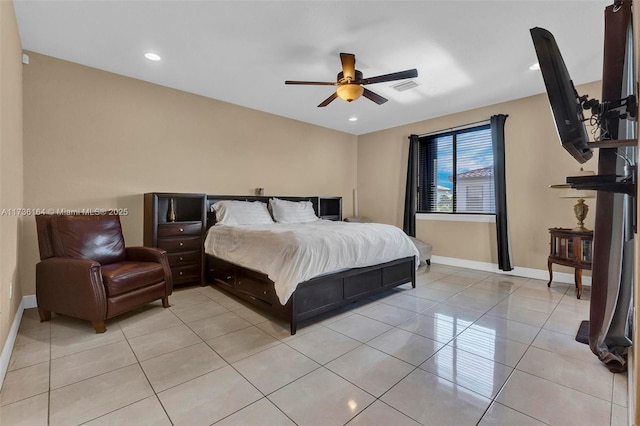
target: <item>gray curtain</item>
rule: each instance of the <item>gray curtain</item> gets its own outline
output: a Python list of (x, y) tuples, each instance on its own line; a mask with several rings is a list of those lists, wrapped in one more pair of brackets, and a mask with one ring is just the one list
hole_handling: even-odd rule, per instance
[(501, 270), (506, 271), (512, 270), (510, 243), (507, 212), (506, 187), (505, 141), (504, 134), (504, 128), (506, 120), (508, 116), (503, 114), (491, 116), (491, 129), (494, 157), (494, 181), (496, 220), (496, 226), (498, 257), (498, 265)]
[(416, 224), (415, 220), (417, 203), (417, 185), (418, 163), (418, 155), (419, 139), (418, 135), (409, 135), (409, 148), (406, 185), (404, 212), (403, 230), (408, 235), (414, 237), (416, 236)]

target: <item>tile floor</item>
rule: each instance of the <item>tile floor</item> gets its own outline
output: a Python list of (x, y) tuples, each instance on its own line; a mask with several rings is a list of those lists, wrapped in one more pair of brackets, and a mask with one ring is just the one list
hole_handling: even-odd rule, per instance
[(296, 336), (289, 336), (288, 325), (249, 307), (213, 287), (195, 287), (175, 290), (169, 310), (156, 303), (107, 322), (107, 333), (95, 335), (89, 323), (57, 315), (50, 322), (40, 323), (33, 308), (24, 314), (0, 398), (0, 425), (141, 425), (145, 424), (204, 425), (494, 425), (626, 425), (627, 377), (611, 374), (574, 336), (581, 320), (588, 318), (589, 291), (578, 301), (571, 285), (555, 284), (549, 290), (545, 282), (438, 265), (418, 271), (416, 290), (405, 284), (383, 295), (328, 314), (301, 326)]

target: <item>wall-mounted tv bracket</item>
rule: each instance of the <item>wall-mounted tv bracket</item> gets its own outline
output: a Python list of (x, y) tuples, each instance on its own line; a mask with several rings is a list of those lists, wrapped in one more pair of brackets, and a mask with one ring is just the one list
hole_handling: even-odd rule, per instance
[[(566, 183), (579, 190), (592, 190), (626, 194), (633, 197), (637, 195), (637, 165), (632, 163), (630, 159), (626, 158), (625, 175), (607, 174), (580, 176), (570, 176), (566, 178)], [(602, 136), (607, 137), (606, 130), (603, 126), (607, 119), (620, 119), (637, 120), (637, 102), (636, 97), (632, 95), (616, 101), (600, 103), (597, 99), (589, 99), (587, 95), (577, 97), (583, 109), (591, 111), (592, 116), (589, 120), (603, 132)], [(602, 140), (588, 143), (591, 148), (611, 148), (629, 146), (634, 146), (638, 143), (636, 139), (626, 139), (622, 140)]]
[(635, 95), (631, 95), (616, 101), (600, 103), (597, 99), (589, 99), (587, 94), (578, 98), (584, 110), (590, 110), (593, 116), (599, 117), (599, 120), (606, 119), (613, 119), (617, 118), (622, 119), (637, 119), (637, 101)]
[(585, 118), (584, 121), (588, 121), (601, 132), (598, 138), (597, 136), (598, 141), (588, 144), (593, 147), (604, 147), (627, 146), (634, 145), (638, 143), (631, 140), (612, 141), (607, 125), (609, 120), (620, 119), (637, 120), (637, 115), (638, 107), (637, 100), (635, 95), (631, 95), (621, 99), (602, 103), (596, 99), (589, 99), (588, 95), (580, 96), (576, 94), (577, 100), (584, 110), (591, 110), (591, 118)]
[(584, 190), (592, 190), (619, 193), (623, 193), (628, 195), (635, 196), (636, 192), (636, 182), (637, 166), (629, 166), (628, 176), (612, 175), (598, 175), (576, 176), (570, 176), (566, 177), (566, 181), (573, 189)]

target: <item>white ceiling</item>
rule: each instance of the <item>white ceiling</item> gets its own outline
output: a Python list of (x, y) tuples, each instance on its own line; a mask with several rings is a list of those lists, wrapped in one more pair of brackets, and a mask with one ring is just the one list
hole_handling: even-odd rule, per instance
[[(554, 34), (575, 84), (600, 80), (602, 70), (603, 10), (611, 1), (582, 0), (578, 1), (339, 1), (57, 1), (14, 0), (21, 40), (24, 49), (166, 86), (357, 135), (544, 92), (541, 72), (527, 69), (536, 59), (529, 32), (533, 26), (545, 27)], [(390, 100), (380, 106), (363, 97), (349, 104), (338, 99), (323, 109), (316, 106), (333, 92), (332, 86), (284, 86), (284, 80), (334, 81), (341, 68), (339, 52), (355, 53), (357, 67), (366, 77), (417, 68), (419, 87), (403, 92), (396, 92), (389, 83), (369, 85), (369, 89)], [(159, 62), (151, 62), (142, 56), (149, 50), (164, 58)], [(347, 120), (352, 116), (359, 118), (355, 123)]]

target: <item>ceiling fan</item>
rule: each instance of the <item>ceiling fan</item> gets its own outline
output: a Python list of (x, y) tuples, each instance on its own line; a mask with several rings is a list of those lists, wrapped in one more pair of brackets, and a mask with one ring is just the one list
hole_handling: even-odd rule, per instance
[(337, 74), (337, 82), (293, 81), (287, 80), (284, 84), (311, 85), (326, 85), (337, 86), (336, 91), (330, 96), (317, 106), (320, 107), (325, 107), (338, 97), (348, 102), (358, 99), (362, 95), (380, 105), (388, 101), (387, 99), (361, 86), (364, 85), (418, 77), (417, 69), (413, 69), (367, 78), (363, 78), (362, 72), (355, 69), (355, 55), (348, 53), (340, 53), (342, 65), (342, 71)]

